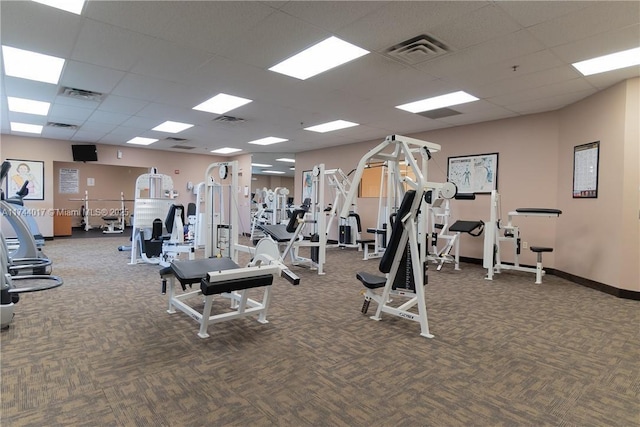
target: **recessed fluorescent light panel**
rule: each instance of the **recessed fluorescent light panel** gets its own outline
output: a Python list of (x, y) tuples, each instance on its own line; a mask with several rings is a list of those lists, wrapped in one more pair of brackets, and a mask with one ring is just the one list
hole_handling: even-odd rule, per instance
[(251, 163), (251, 166), (256, 167), (271, 167), (274, 165), (267, 164), (255, 163)]
[(337, 120), (335, 121), (329, 122), (322, 124), (306, 128), (304, 128), (305, 130), (312, 131), (320, 133), (323, 133), (337, 130), (352, 127), (360, 124), (342, 120)]
[(291, 163), (295, 163), (295, 159), (289, 158), (277, 158), (279, 159), (275, 159), (278, 161)]
[(193, 124), (182, 123), (178, 122), (170, 121), (166, 121), (151, 130), (171, 133), (178, 133), (194, 126)]
[(273, 170), (264, 170), (261, 172), (265, 173), (274, 174), (284, 174), (285, 172)]
[(7, 97), (9, 111), (15, 112), (31, 114), (45, 116), (47, 115), (50, 107), (50, 103), (46, 102), (32, 100), (20, 98), (12, 97)]
[(33, 0), (33, 1), (49, 6), (70, 12), (79, 15), (81, 14), (85, 1), (86, 0)]
[(631, 49), (578, 62), (572, 64), (579, 72), (586, 76), (619, 69), (633, 66), (640, 65), (640, 47)]
[(470, 102), (478, 100), (478, 98), (463, 91), (459, 91), (435, 97), (425, 99), (397, 106), (395, 107), (412, 113), (418, 113)]
[(281, 142), (283, 142), (287, 141), (287, 139), (275, 137), (267, 137), (248, 142), (248, 144), (263, 145), (269, 145)]
[(192, 109), (218, 114), (223, 114), (227, 112), (249, 103), (253, 101), (252, 100), (239, 97), (222, 93), (221, 93), (213, 97), (194, 107)]
[(2, 45), (2, 51), (5, 71), (5, 75), (54, 84), (58, 83), (65, 61), (64, 59)]
[(225, 147), (223, 148), (222, 148), (210, 151), (213, 153), (222, 154), (230, 154), (236, 152), (242, 151), (241, 149), (235, 148)]
[(368, 51), (333, 36), (273, 66), (269, 70), (290, 76), (301, 80), (305, 80), (311, 77), (338, 66), (358, 58), (368, 53)]
[(15, 122), (10, 122), (11, 131), (18, 132), (32, 133), (37, 134), (41, 134), (43, 127), (44, 126)]
[(158, 139), (149, 138), (141, 137), (136, 137), (126, 142), (129, 144), (140, 145), (148, 145), (153, 144), (153, 143), (158, 141)]

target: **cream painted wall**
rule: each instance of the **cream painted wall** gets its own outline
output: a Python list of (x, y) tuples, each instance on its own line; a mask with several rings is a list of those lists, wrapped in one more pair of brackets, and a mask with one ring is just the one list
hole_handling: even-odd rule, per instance
[[(171, 176), (175, 189), (180, 193), (175, 202), (185, 204), (195, 201), (195, 195), (187, 190), (187, 181), (197, 183), (203, 181), (205, 172), (209, 164), (213, 162), (231, 160), (219, 156), (199, 155), (183, 153), (172, 153), (168, 156), (166, 151), (144, 149), (132, 147), (104, 145), (97, 145), (99, 161), (93, 165), (111, 165), (146, 168), (156, 167), (159, 173)], [(49, 210), (56, 208), (54, 200), (54, 181), (59, 178), (54, 175), (54, 162), (72, 162), (71, 142), (49, 139), (7, 135), (1, 135), (0, 158), (36, 160), (44, 161), (45, 189), (45, 201), (30, 201), (30, 208)], [(46, 237), (53, 237), (53, 216), (46, 215), (36, 218), (41, 232)], [(248, 159), (243, 161), (244, 170), (250, 170), (250, 155), (245, 155)], [(250, 185), (250, 171), (248, 176), (244, 185)], [(117, 159), (117, 153), (119, 149), (122, 153), (122, 159)], [(249, 215), (248, 210), (245, 214), (248, 219)]]
[[(614, 86), (566, 108), (561, 113), (561, 129), (559, 143), (560, 167), (558, 171), (559, 205), (566, 214), (561, 219), (556, 241), (558, 254), (557, 268), (566, 272), (624, 289), (640, 291), (640, 277), (638, 268), (640, 237), (638, 225), (638, 191), (640, 184), (638, 177), (638, 147), (640, 140), (638, 129), (638, 78)], [(598, 199), (572, 199), (570, 191), (572, 187), (573, 146), (600, 140)]]
[[(554, 252), (544, 255), (545, 266), (622, 289), (640, 291), (640, 236), (638, 218), (640, 211), (639, 189), (640, 145), (639, 121), (640, 79), (636, 78), (621, 83), (558, 111), (418, 133), (409, 136), (440, 144), (442, 148), (429, 163), (429, 180), (445, 181), (448, 157), (499, 152), (498, 187), (502, 202), (501, 214), (505, 221), (509, 211), (522, 207), (558, 208), (564, 212), (559, 218), (517, 218), (523, 240), (533, 245), (554, 247)], [(598, 199), (573, 199), (573, 146), (601, 140), (599, 190)], [(311, 169), (318, 159), (323, 159), (327, 168), (339, 167), (345, 171), (350, 171), (370, 148), (378, 144), (379, 140), (296, 154), (296, 185), (301, 185), (301, 171)], [(489, 216), (489, 195), (478, 195), (475, 201), (452, 201), (453, 219), (488, 221)], [(375, 225), (377, 217), (377, 199), (358, 199), (358, 209), (365, 228)], [(461, 256), (482, 258), (482, 239), (463, 235), (461, 242)], [(524, 249), (520, 261), (525, 264), (535, 264), (535, 255)]]

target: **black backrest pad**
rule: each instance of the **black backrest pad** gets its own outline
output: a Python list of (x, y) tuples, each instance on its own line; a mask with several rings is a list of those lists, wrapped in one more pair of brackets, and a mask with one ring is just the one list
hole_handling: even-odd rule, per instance
[(303, 209), (295, 209), (292, 214), (287, 225), (286, 230), (286, 231), (290, 233), (294, 233), (298, 225), (299, 219), (303, 218), (307, 210)]
[(165, 226), (168, 233), (172, 233), (176, 212), (177, 211), (180, 216), (181, 220), (184, 226), (184, 206), (180, 204), (174, 204), (170, 206), (167, 216), (165, 220)]
[(391, 232), (391, 238), (381, 259), (379, 266), (379, 270), (383, 273), (388, 273), (391, 269), (396, 252), (405, 250), (403, 248), (399, 248), (399, 246), (403, 231), (403, 224), (401, 220), (403, 218), (409, 213), (416, 194), (415, 190), (408, 190), (405, 194), (397, 213), (397, 218), (394, 222)]

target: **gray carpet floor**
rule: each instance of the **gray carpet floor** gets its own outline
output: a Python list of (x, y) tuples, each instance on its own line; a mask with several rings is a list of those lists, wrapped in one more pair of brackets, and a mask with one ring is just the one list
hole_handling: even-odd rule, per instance
[[(248, 317), (210, 326), (207, 340), (197, 337), (198, 324), (184, 313), (167, 314), (167, 296), (161, 294), (157, 265), (128, 265), (129, 252), (119, 252), (116, 247), (129, 244), (127, 237), (67, 238), (46, 242), (45, 253), (54, 261), (54, 272), (66, 281), (61, 288), (21, 296), (12, 326), (0, 333), (1, 381), (1, 426), (640, 426), (640, 304), (636, 301), (620, 299), (548, 274), (541, 285), (535, 285), (532, 274), (504, 272), (493, 281), (484, 280), (484, 270), (477, 265), (463, 263), (460, 272), (447, 265), (440, 272), (430, 268), (426, 290), (432, 339), (422, 338), (417, 323), (384, 315), (379, 323), (360, 313), (363, 286), (354, 278), (357, 271), (377, 272), (377, 260), (364, 261), (356, 250), (328, 249), (324, 277), (302, 268), (293, 268), (303, 282), (295, 287), (280, 279), (275, 280), (267, 325)], [(213, 310), (225, 310), (224, 301), (217, 301)]]

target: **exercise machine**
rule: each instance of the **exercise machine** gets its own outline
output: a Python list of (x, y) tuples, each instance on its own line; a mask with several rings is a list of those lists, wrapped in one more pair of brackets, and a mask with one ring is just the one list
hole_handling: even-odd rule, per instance
[[(230, 258), (224, 257), (185, 261), (176, 260), (168, 267), (159, 271), (163, 281), (163, 294), (166, 290), (166, 281), (169, 281), (168, 293), (169, 297), (168, 313), (173, 314), (178, 310), (188, 315), (199, 324), (198, 334), (199, 338), (209, 338), (208, 329), (209, 325), (247, 316), (257, 316), (260, 323), (268, 323), (267, 315), (271, 298), (271, 288), (274, 276), (283, 277), (295, 286), (299, 284), (300, 279), (278, 260), (279, 254), (278, 249), (274, 242), (268, 239), (262, 239), (255, 248), (255, 254), (249, 266), (242, 267)], [(216, 296), (230, 300), (230, 309), (212, 316), (213, 303)], [(262, 289), (262, 298), (258, 300), (249, 296), (248, 291)], [(200, 312), (188, 301), (195, 297), (198, 305), (204, 299), (204, 306)], [(184, 293), (178, 295), (176, 287), (176, 279), (180, 284)], [(193, 284), (199, 284), (199, 289), (187, 291), (187, 285), (191, 288)]]
[[(15, 315), (15, 307), (20, 299), (20, 294), (48, 290), (62, 285), (63, 281), (60, 277), (47, 274), (50, 273), (51, 260), (40, 257), (17, 257), (9, 252), (2, 229), (0, 232), (0, 328), (7, 328), (13, 320)], [(12, 206), (5, 201), (5, 196), (2, 189), (11, 165), (5, 161), (0, 168), (0, 208), (7, 218), (15, 218), (12, 224), (20, 224), (16, 231), (20, 237), (26, 239), (25, 246), (32, 248), (36, 247), (35, 241), (23, 219), (12, 211)], [(42, 271), (46, 274), (35, 274)]]
[[(542, 264), (542, 252), (552, 252), (552, 247), (530, 246), (531, 251), (537, 254), (537, 262), (535, 268), (520, 265), (519, 257), (521, 253), (522, 246), (520, 228), (512, 222), (516, 217), (525, 216), (545, 217), (549, 218), (558, 217), (563, 212), (557, 209), (541, 208), (518, 208), (508, 213), (508, 220), (506, 225), (501, 224), (501, 211), (500, 194), (494, 189), (491, 194), (490, 219), (485, 230), (483, 257), (483, 268), (487, 269), (486, 280), (493, 280), (495, 274), (499, 274), (504, 270), (513, 270), (527, 272), (536, 274), (536, 284), (542, 283), (542, 277), (545, 273)], [(501, 243), (509, 245), (513, 263), (509, 264), (503, 262)]]
[(100, 228), (102, 229), (104, 234), (123, 233), (126, 227), (126, 221), (125, 219), (127, 211), (125, 207), (125, 202), (133, 202), (136, 200), (125, 200), (123, 191), (120, 194), (120, 199), (89, 198), (89, 192), (86, 190), (83, 198), (72, 198), (68, 201), (81, 201), (83, 204), (80, 209), (81, 222), (80, 224), (84, 231), (88, 231), (94, 228), (91, 224), (92, 208), (90, 208), (90, 203), (95, 202), (120, 202), (120, 207), (117, 209), (110, 209), (111, 213), (105, 213), (104, 215), (100, 215), (104, 223)]
[[(155, 168), (151, 168), (150, 172), (139, 176), (136, 180), (135, 189), (134, 211), (132, 229), (130, 266), (140, 263), (160, 264), (162, 251), (158, 249), (158, 245), (154, 243), (162, 233), (162, 218), (166, 218), (175, 196), (172, 178), (167, 175), (159, 174)], [(160, 225), (160, 231), (158, 231), (158, 221)], [(156, 224), (154, 233), (154, 220)]]
[[(474, 221), (459, 220), (450, 225), (451, 211), (450, 202), (451, 198), (442, 197), (438, 197), (429, 205), (430, 223), (429, 221), (430, 239), (430, 250), (428, 255), (428, 259), (437, 265), (437, 270), (440, 271), (445, 263), (454, 263), (454, 270), (460, 270), (459, 259), (459, 246), (461, 233), (466, 233), (474, 237), (478, 237), (483, 233), (484, 227), (484, 222), (480, 220)], [(473, 193), (455, 193), (454, 200), (475, 200), (475, 194)]]
[[(409, 173), (390, 175), (392, 189), (398, 194), (402, 194), (402, 200), (395, 214), (387, 247), (381, 258), (379, 269), (385, 276), (381, 276), (360, 272), (356, 276), (366, 288), (362, 312), (366, 314), (371, 300), (378, 304), (376, 312), (371, 318), (380, 321), (382, 312), (420, 323), (421, 337), (433, 338), (429, 328), (424, 288), (427, 282), (427, 273), (428, 265), (426, 244), (421, 244), (426, 229), (426, 194), (439, 192), (452, 198), (455, 194), (457, 188), (451, 183), (439, 183), (427, 181), (428, 162), (433, 153), (440, 151), (441, 145), (398, 135), (388, 135), (385, 140), (365, 154), (359, 163), (353, 178), (354, 184), (360, 182), (364, 171), (371, 160), (380, 160), (386, 162), (392, 171), (397, 171), (401, 161)], [(398, 306), (393, 306), (391, 296), (407, 298), (406, 302)], [(357, 197), (357, 186), (353, 185), (349, 193), (347, 203)], [(344, 207), (340, 215), (345, 219), (348, 215), (348, 206)]]
[[(358, 213), (356, 201), (352, 201), (349, 211), (349, 215), (345, 220), (337, 214), (341, 211), (352, 184), (348, 176), (339, 168), (325, 170), (325, 176), (328, 187), (334, 194), (334, 198), (327, 213), (328, 219), (326, 226), (326, 232), (328, 243), (341, 248), (361, 248), (362, 244), (358, 243), (361, 239), (361, 230), (362, 232), (360, 217)], [(333, 239), (334, 227), (337, 223), (337, 239)]]

